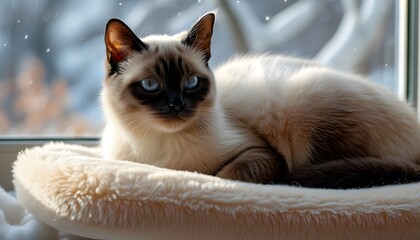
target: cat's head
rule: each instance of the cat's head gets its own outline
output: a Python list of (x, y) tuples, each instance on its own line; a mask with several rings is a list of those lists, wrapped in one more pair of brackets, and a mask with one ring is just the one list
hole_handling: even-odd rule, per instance
[(215, 87), (213, 75), (208, 66), (208, 62), (211, 56), (210, 47), (211, 39), (215, 17), (213, 13), (208, 13), (199, 19), (190, 30), (173, 36), (161, 35), (154, 35), (139, 39), (126, 24), (117, 19), (110, 20), (106, 26), (105, 39), (107, 57), (106, 68), (107, 72), (102, 93), (102, 99), (108, 118), (111, 114), (114, 119), (120, 121), (132, 131), (137, 129), (152, 128), (168, 132), (174, 132), (194, 123), (203, 114), (209, 114), (214, 103), (215, 93)]

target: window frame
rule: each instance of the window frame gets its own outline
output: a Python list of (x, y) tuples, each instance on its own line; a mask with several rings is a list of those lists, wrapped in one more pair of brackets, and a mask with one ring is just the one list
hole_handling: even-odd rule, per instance
[[(420, 112), (417, 107), (420, 106), (420, 100), (417, 93), (420, 92), (420, 84), (418, 84), (417, 77), (420, 76), (420, 61), (417, 60), (420, 53), (420, 49), (418, 46), (420, 27), (419, 20), (420, 4), (415, 0), (401, 0), (396, 3), (398, 11), (398, 41), (396, 49), (398, 49), (397, 59), (398, 64), (396, 76), (398, 80), (398, 94), (401, 99), (406, 99), (413, 104), (417, 111), (418, 116), (420, 120)], [(99, 143), (99, 137), (83, 138), (67, 138), (53, 137), (49, 138), (43, 137), (4, 137), (0, 136), (0, 186), (9, 191), (13, 191), (12, 174), (12, 169), (13, 163), (16, 159), (19, 152), (31, 147), (40, 146), (50, 141), (63, 142), (71, 144), (79, 144), (87, 146), (97, 146)]]
[(419, 37), (420, 31), (420, 5), (418, 1), (416, 0), (410, 0), (416, 4), (414, 9), (415, 9), (413, 16), (414, 21), (413, 26), (414, 24), (413, 29), (415, 32), (415, 37), (416, 38), (412, 39), (412, 43), (415, 44), (416, 48), (416, 53), (418, 53), (414, 56), (416, 57), (415, 62), (413, 62), (413, 69), (416, 73), (413, 80), (415, 84), (414, 87), (416, 86), (417, 87), (416, 92), (416, 100), (415, 98), (416, 106), (417, 116), (420, 121), (420, 99), (419, 95), (420, 91), (420, 86), (418, 78), (419, 78), (420, 74), (420, 62), (419, 58), (420, 54), (420, 48), (419, 44), (420, 36)]
[[(416, 110), (419, 117), (418, 105), (419, 107), (418, 100), (419, 102), (418, 95), (419, 90), (418, 86), (419, 66), (418, 56), (419, 52), (419, 43), (418, 45), (419, 37), (419, 17), (418, 15), (420, 8), (419, 4), (417, 0), (410, 0), (407, 4), (407, 16), (406, 21), (408, 22), (406, 28), (407, 34), (406, 32), (407, 40), (406, 38), (407, 45), (406, 49), (407, 53), (406, 56), (407, 62), (407, 66), (406, 70), (407, 74), (406, 91), (406, 99)], [(406, 2), (405, 0), (400, 2)]]
[(20, 152), (32, 147), (41, 146), (47, 143), (52, 141), (57, 142), (63, 142), (71, 144), (76, 144), (93, 147), (99, 145), (99, 138), (61, 138), (53, 137), (49, 138), (41, 137), (38, 138), (34, 137), (29, 138), (17, 137), (0, 137), (0, 186), (7, 191), (11, 191), (14, 189), (12, 181), (12, 174), (13, 163), (16, 159), (19, 153)]

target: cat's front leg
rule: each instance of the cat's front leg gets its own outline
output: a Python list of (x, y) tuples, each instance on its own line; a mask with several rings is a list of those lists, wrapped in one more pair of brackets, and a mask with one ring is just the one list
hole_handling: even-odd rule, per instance
[(265, 184), (278, 182), (283, 179), (288, 172), (288, 167), (283, 157), (272, 149), (268, 147), (256, 147), (247, 149), (240, 153), (218, 172), (216, 176), (227, 179), (237, 180), (246, 182), (259, 183)]

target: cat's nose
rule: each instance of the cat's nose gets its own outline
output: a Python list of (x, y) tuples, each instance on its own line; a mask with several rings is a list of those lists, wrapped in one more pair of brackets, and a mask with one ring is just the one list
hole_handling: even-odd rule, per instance
[(182, 110), (184, 108), (184, 104), (170, 104), (169, 107), (170, 110), (178, 112)]
[(169, 109), (173, 111), (179, 112), (180, 111), (184, 108), (184, 100), (182, 95), (180, 94), (173, 94), (169, 96)]

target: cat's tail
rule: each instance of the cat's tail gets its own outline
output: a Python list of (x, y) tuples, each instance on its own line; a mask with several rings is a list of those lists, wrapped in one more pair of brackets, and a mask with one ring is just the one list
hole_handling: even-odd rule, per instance
[(356, 158), (354, 159), (348, 159), (333, 161), (315, 165), (306, 166), (290, 173), (281, 184), (294, 185), (305, 187), (339, 189), (364, 188), (378, 186), (409, 183), (416, 182), (420, 182), (420, 165), (418, 164), (406, 161), (398, 161), (394, 159), (362, 158)]

